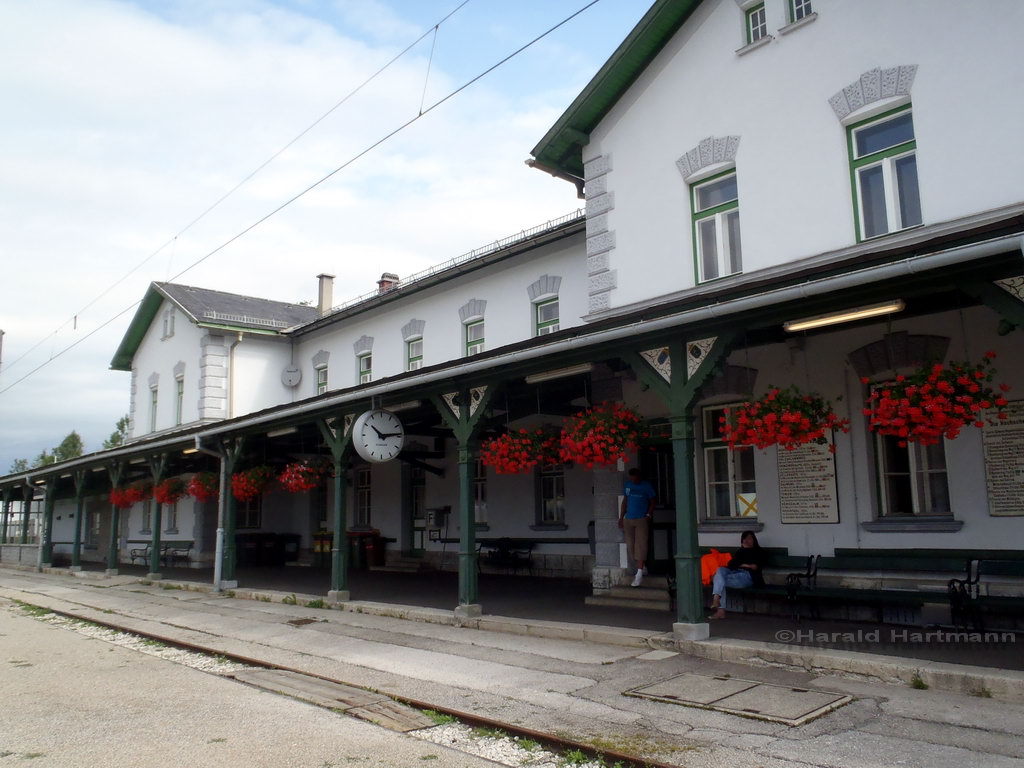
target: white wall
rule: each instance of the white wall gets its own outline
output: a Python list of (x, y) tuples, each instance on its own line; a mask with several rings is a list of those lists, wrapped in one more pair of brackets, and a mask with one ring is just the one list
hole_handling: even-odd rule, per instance
[(131, 437), (139, 437), (150, 433), (150, 376), (155, 373), (159, 374), (156, 432), (175, 427), (175, 409), (176, 387), (174, 368), (179, 362), (185, 362), (182, 423), (187, 424), (197, 420), (199, 411), (199, 371), (200, 340), (205, 333), (189, 321), (183, 313), (175, 309), (174, 335), (163, 339), (163, 312), (174, 305), (165, 300), (135, 353), (132, 363), (136, 387)]
[(871, 69), (907, 65), (918, 66), (911, 92), (916, 136), (923, 219), (926, 225), (1021, 201), (1024, 158), (1018, 137), (1024, 106), (1019, 96), (1024, 85), (1024, 56), (1020, 55), (1019, 31), (1024, 25), (1024, 2), (995, 0), (977, 6), (951, 0), (814, 0), (817, 19), (782, 36), (776, 30), (784, 24), (785, 0), (767, 0), (769, 31), (775, 40), (740, 57), (743, 15), (735, 0), (708, 0), (694, 14), (592, 134), (583, 159), (610, 155), (612, 168), (606, 179), (615, 202), (607, 221), (616, 238), (609, 265), (619, 286), (610, 293), (613, 308), (694, 286), (689, 192), (675, 161), (706, 137), (741, 136), (736, 161), (745, 273), (854, 244), (855, 238), (846, 132), (828, 102), (830, 97)]
[(364, 335), (373, 337), (373, 379), (377, 380), (404, 372), (406, 351), (401, 329), (412, 319), (425, 320), (423, 359), (424, 367), (464, 356), (464, 336), (458, 309), (473, 299), (486, 300), (486, 350), (531, 338), (534, 331), (533, 307), (527, 292), (528, 287), (544, 274), (561, 276), (559, 295), (561, 328), (579, 325), (586, 310), (586, 264), (582, 233), (501, 263), (475, 271), (334, 324), (326, 329), (299, 337), (295, 359), (302, 370), (302, 382), (297, 389), (296, 399), (316, 394), (316, 380), (311, 359), (321, 350), (329, 352), (329, 389), (353, 387), (358, 383), (354, 343)]
[(292, 345), (288, 339), (270, 338), (258, 335), (244, 334), (241, 342), (234, 347), (234, 381), (229, 380), (230, 396), (230, 417), (240, 416), (291, 401), (294, 391), (284, 386), (281, 379), (282, 370), (290, 364)]

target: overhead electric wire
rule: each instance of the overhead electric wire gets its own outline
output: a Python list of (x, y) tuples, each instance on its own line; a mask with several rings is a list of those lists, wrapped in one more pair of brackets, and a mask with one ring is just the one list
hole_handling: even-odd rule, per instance
[[(463, 0), (462, 2), (383, 65), (308, 126), (247, 175), (152, 253), (143, 259), (118, 279), (107, 287), (71, 317), (12, 361), (3, 366), (5, 372), (15, 365), (52, 337), (56, 335), (70, 323), (77, 323), (77, 317), (91, 307), (139, 269), (145, 265), (214, 210), (249, 181), (323, 121), (432, 33), (434, 37), (430, 57), (432, 61), (438, 28), (471, 1)], [(425, 97), (426, 83), (423, 88)]]
[[(239, 239), (370, 152), (410, 126), (443, 104), (593, 6), (601, 0), (592, 0), (579, 9), (466, 82), (365, 148), (312, 184), (308, 186), (209, 252), (169, 279), (172, 281), (185, 274)], [(123, 309), (113, 316), (18, 379), (0, 390), (0, 395), (6, 392), (78, 345), (140, 304), (141, 298)]]

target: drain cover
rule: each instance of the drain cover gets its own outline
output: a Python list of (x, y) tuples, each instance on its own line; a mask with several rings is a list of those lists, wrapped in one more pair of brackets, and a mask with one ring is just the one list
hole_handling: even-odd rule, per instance
[(848, 695), (825, 691), (775, 685), (729, 677), (684, 674), (655, 684), (629, 690), (624, 694), (676, 704), (718, 711), (795, 726), (801, 725), (836, 709), (852, 700)]

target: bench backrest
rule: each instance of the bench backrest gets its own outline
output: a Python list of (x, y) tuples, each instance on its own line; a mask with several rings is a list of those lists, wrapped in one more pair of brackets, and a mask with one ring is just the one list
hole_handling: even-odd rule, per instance
[(987, 576), (1017, 578), (1024, 578), (1024, 560), (979, 560), (977, 568), (978, 576)]
[(821, 557), (818, 567), (823, 570), (913, 572), (950, 572), (961, 574), (966, 572), (969, 558), (957, 556), (916, 556), (904, 557), (894, 552), (887, 556), (845, 556)]
[(885, 549), (873, 548), (869, 549), (847, 548), (835, 548), (835, 557), (880, 557), (887, 558), (896, 557), (901, 559), (916, 558), (935, 558), (950, 557), (962, 560), (1024, 560), (1024, 550), (996, 550), (951, 548)]

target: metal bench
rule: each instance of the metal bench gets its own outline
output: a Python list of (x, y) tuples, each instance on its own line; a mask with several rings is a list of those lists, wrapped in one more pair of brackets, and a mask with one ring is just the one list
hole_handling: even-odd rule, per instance
[(530, 575), (532, 575), (532, 552), (534, 545), (533, 541), (507, 538), (502, 538), (492, 541), (486, 541), (478, 543), (478, 570), (481, 570), (483, 565), (487, 565), (510, 570), (515, 574), (521, 568), (525, 567)]
[(984, 631), (984, 613), (1013, 614), (1019, 615), (1024, 614), (1024, 595), (998, 595), (988, 594), (983, 591), (983, 586), (993, 579), (1007, 579), (1024, 580), (1024, 560), (1018, 559), (1009, 560), (980, 559), (970, 562), (964, 579), (950, 579), (948, 589), (953, 623), (959, 627), (972, 627), (978, 631)]

